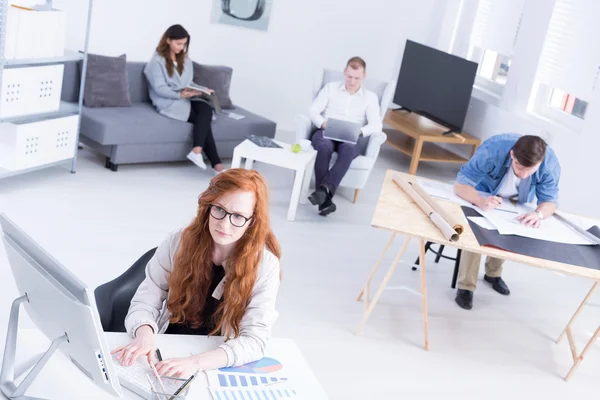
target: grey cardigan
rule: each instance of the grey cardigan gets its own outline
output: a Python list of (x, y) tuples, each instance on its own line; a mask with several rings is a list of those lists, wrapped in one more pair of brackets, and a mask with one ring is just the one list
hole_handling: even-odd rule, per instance
[(183, 73), (180, 76), (176, 68), (171, 78), (166, 71), (166, 60), (160, 55), (155, 53), (144, 69), (144, 73), (149, 83), (149, 95), (153, 104), (160, 113), (168, 117), (185, 122), (189, 119), (191, 105), (189, 99), (182, 99), (179, 92), (192, 82), (193, 78), (193, 63), (189, 57), (185, 58)]
[[(263, 252), (251, 298), (240, 324), (240, 336), (226, 342), (219, 346), (226, 352), (228, 360), (227, 366), (239, 366), (262, 358), (268, 342), (271, 336), (271, 329), (278, 315), (275, 309), (275, 304), (280, 282), (280, 274), (279, 259), (266, 248)], [(136, 329), (145, 324), (150, 325), (156, 333), (164, 333), (168, 327), (171, 314), (166, 305), (166, 301), (169, 291), (168, 281), (173, 268), (174, 258), (180, 243), (181, 231), (178, 231), (167, 238), (158, 248), (154, 256), (148, 263), (145, 271), (146, 277), (137, 290), (133, 298), (127, 315), (125, 319), (125, 326), (129, 335), (133, 337)], [(224, 262), (223, 266), (227, 271), (228, 263)]]

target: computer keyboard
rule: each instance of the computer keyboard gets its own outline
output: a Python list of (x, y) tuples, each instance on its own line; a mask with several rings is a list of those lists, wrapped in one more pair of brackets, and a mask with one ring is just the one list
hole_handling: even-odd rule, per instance
[(151, 378), (153, 377), (153, 373), (145, 358), (138, 358), (132, 366), (122, 366), (120, 361), (113, 357), (113, 361), (117, 372), (120, 384), (140, 396), (146, 399), (152, 399), (151, 387), (148, 381), (147, 376)]

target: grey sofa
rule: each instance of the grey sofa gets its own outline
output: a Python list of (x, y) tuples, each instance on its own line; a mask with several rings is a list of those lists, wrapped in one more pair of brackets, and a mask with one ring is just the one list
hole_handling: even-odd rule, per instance
[[(81, 118), (80, 142), (105, 155), (106, 159), (105, 167), (117, 171), (119, 164), (180, 161), (185, 159), (192, 146), (192, 124), (171, 119), (159, 114), (151, 104), (148, 94), (148, 85), (143, 72), (145, 62), (128, 62), (127, 67), (129, 82), (129, 89), (132, 107), (110, 107), (94, 108), (84, 107)], [(231, 111), (244, 115), (245, 119), (235, 120), (218, 114), (212, 124), (213, 133), (220, 158), (232, 158), (234, 147), (243, 141), (250, 134), (275, 137), (276, 123), (239, 107), (235, 106)], [(65, 63), (62, 93), (62, 101), (77, 102), (81, 72), (79, 62)]]

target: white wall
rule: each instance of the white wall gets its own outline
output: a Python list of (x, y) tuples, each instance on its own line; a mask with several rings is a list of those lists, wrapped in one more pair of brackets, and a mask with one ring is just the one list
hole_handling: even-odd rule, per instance
[[(322, 67), (343, 69), (348, 58), (359, 55), (366, 59), (369, 77), (394, 81), (397, 77), (406, 38), (426, 42), (430, 24), (430, 16), (439, 0), (393, 0), (332, 0), (274, 1), (268, 32), (264, 32), (210, 23), (212, 0), (174, 0), (156, 0), (98, 0), (94, 3), (90, 45), (89, 52), (114, 56), (126, 53), (129, 60), (142, 61), (149, 59), (161, 35), (170, 24), (181, 23), (192, 35), (190, 54), (195, 61), (202, 63), (228, 65), (234, 68), (231, 92), (232, 101), (277, 122), (280, 129), (292, 130), (295, 115), (306, 111), (311, 100), (311, 90), (314, 77)], [(56, 0), (55, 4), (64, 8), (69, 15), (69, 46), (81, 49), (86, 9), (85, 0)]]

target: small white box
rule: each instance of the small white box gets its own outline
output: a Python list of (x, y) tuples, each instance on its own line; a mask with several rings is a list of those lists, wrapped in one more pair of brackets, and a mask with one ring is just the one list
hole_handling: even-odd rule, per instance
[(2, 77), (2, 83), (0, 95), (0, 118), (20, 116), (57, 111), (60, 106), (60, 101), (64, 68), (64, 64), (54, 65), (17, 68), (8, 68), (4, 69)]
[(23, 115), (27, 113), (27, 84), (27, 71), (24, 69), (4, 69), (2, 77), (2, 85), (0, 89), (0, 117), (9, 117)]
[(49, 120), (50, 123), (48, 129), (48, 140), (47, 145), (45, 144), (43, 149), (46, 157), (46, 162), (55, 162), (68, 159), (74, 156), (77, 143), (76, 144), (76, 139), (79, 121), (79, 116), (76, 115)]
[[(58, 65), (43, 66), (28, 68), (28, 81), (27, 88), (32, 92), (28, 92), (28, 98), (27, 114), (32, 114), (57, 111), (60, 106), (60, 102), (64, 67), (63, 63)], [(32, 97), (29, 101), (29, 95)]]
[(73, 157), (75, 153), (76, 137), (79, 119), (79, 115), (74, 115), (55, 119), (51, 119), (28, 123), (0, 123), (0, 167), (10, 170), (19, 170), (68, 159)]
[(38, 122), (20, 125), (5, 123), (0, 124), (0, 164), (3, 168), (11, 170), (19, 170), (33, 167), (44, 164), (43, 151), (42, 153), (43, 141), (43, 136), (39, 135), (41, 131), (40, 126), (43, 126), (43, 122)]

